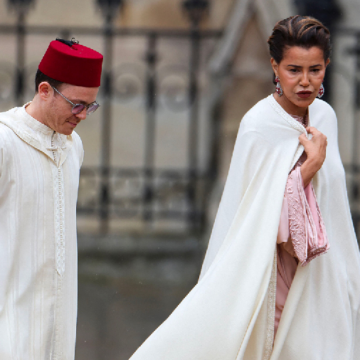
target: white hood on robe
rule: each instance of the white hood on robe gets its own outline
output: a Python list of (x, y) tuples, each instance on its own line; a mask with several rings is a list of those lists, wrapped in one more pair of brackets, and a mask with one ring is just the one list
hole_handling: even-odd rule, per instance
[(360, 256), (351, 218), (346, 190), (345, 175), (338, 148), (336, 115), (330, 106), (317, 98), (309, 108), (310, 124), (328, 137), (327, 157), (322, 167), (313, 179), (313, 183), (326, 228), (331, 248), (328, 253), (316, 259), (306, 266), (297, 269), (282, 316), (274, 344), (273, 339), (276, 280), (276, 241), (283, 197), (288, 173), (304, 150), (297, 140), (301, 133), (306, 133), (305, 128), (283, 110), (271, 94), (252, 108), (244, 117), (241, 123), (225, 188), (219, 208), (198, 284), (194, 288), (169, 317), (134, 354), (131, 360), (298, 360), (319, 360), (360, 359)]

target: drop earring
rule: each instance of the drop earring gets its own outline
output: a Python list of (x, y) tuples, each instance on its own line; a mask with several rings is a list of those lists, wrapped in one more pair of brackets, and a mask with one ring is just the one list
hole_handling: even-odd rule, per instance
[(324, 95), (325, 90), (323, 85), (322, 83), (319, 89), (319, 91), (317, 97), (320, 98)]
[(277, 75), (275, 78), (276, 85), (276, 89), (275, 90), (277, 94), (281, 97), (283, 95), (283, 91), (281, 87), (279, 78)]

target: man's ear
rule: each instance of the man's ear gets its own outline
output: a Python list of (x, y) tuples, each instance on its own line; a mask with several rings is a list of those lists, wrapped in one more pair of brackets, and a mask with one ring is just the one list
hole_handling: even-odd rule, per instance
[(48, 82), (44, 81), (45, 82), (41, 82), (38, 87), (38, 94), (42, 100), (48, 100), (52, 95), (54, 90)]

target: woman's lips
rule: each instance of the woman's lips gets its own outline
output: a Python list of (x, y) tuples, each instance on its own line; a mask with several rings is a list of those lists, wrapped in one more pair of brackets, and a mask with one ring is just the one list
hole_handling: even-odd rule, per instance
[(301, 91), (296, 94), (301, 98), (305, 99), (311, 96), (312, 92), (310, 91)]
[(75, 128), (77, 125), (77, 123), (69, 122), (70, 125)]

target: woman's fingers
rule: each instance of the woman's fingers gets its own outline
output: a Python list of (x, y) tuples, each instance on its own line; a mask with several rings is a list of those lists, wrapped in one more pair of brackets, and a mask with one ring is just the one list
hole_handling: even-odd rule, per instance
[(306, 129), (308, 133), (313, 135), (314, 136), (319, 134), (323, 134), (321, 132), (314, 127), (307, 127)]
[(305, 144), (311, 140), (308, 140), (305, 134), (301, 134), (299, 137), (299, 141), (303, 146), (307, 145)]
[(312, 140), (316, 141), (321, 140), (319, 141), (326, 143), (327, 145), (327, 137), (322, 133), (314, 127), (307, 127), (306, 129), (308, 133), (312, 135), (313, 136)]

